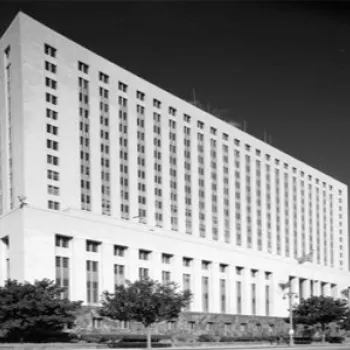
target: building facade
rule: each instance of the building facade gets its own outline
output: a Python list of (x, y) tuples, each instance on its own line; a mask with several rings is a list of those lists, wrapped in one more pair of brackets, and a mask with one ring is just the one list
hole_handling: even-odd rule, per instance
[[(0, 40), (0, 283), (8, 278), (31, 281), (42, 278), (50, 278), (67, 287), (67, 295), (74, 300), (81, 300), (90, 305), (97, 305), (103, 290), (113, 291), (116, 284), (146, 276), (165, 282), (175, 280), (181, 288), (192, 290), (194, 296), (190, 311), (199, 312), (268, 316), (286, 316), (289, 302), (283, 298), (286, 292), (279, 284), (290, 281), (299, 299), (320, 294), (340, 297), (342, 290), (349, 287), (348, 216), (347, 186), (319, 171), (138, 77), (55, 32), (20, 12)], [(311, 253), (311, 261), (300, 264), (297, 259)]]

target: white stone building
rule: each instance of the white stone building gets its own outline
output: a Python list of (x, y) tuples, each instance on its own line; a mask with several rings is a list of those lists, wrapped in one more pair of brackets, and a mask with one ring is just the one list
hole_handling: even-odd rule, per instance
[[(138, 77), (44, 26), (23, 13), (19, 13), (0, 41), (0, 283), (8, 278), (31, 281), (47, 277), (67, 286), (69, 297), (92, 305), (98, 303), (102, 290), (112, 291), (116, 283), (146, 275), (159, 280), (174, 280), (183, 288), (190, 288), (194, 294), (191, 311), (234, 314), (286, 316), (288, 306), (279, 283), (292, 279), (292, 287), (299, 297), (321, 294), (339, 296), (350, 284), (348, 245), (348, 205), (346, 185)], [(312, 261), (299, 265), (296, 259), (313, 251)]]

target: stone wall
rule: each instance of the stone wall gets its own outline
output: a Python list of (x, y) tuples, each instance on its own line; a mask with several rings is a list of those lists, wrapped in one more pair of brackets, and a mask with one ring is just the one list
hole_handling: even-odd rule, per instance
[[(191, 312), (185, 312), (180, 315), (179, 319), (172, 322), (163, 322), (154, 326), (153, 333), (173, 335), (179, 333), (194, 334), (192, 335), (207, 334), (233, 336), (250, 336), (277, 335), (287, 332), (288, 326), (282, 318), (275, 317), (219, 314), (211, 314)], [(143, 334), (144, 330), (142, 325), (136, 322), (127, 323), (123, 322), (115, 321), (105, 317), (100, 317), (96, 310), (91, 307), (84, 307), (78, 315), (75, 326), (75, 330), (79, 332), (102, 332), (100, 333), (110, 332), (124, 334), (130, 333), (135, 334)]]

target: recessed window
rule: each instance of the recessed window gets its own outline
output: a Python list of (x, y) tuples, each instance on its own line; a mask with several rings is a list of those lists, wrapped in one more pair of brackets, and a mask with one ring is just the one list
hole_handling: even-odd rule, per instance
[(91, 240), (87, 240), (86, 243), (86, 251), (91, 252), (98, 252), (98, 248), (100, 244), (100, 242), (93, 241)]
[(102, 72), (99, 72), (99, 81), (104, 83), (107, 84), (109, 83), (109, 76), (106, 74)]
[(136, 94), (136, 98), (142, 101), (146, 100), (145, 99), (145, 93), (141, 92), (142, 91), (137, 91)]
[(173, 107), (170, 106), (169, 109), (169, 114), (173, 116), (177, 116), (176, 115), (177, 110)]
[(222, 134), (223, 138), (224, 141), (228, 141), (229, 139), (229, 135), (225, 133)]
[(188, 114), (184, 114), (183, 117), (184, 121), (188, 123), (190, 122), (191, 118)]
[(57, 50), (53, 47), (47, 44), (44, 44), (44, 50), (45, 54), (50, 56), (54, 58), (56, 57)]
[(46, 86), (55, 90), (57, 89), (57, 82), (54, 80), (50, 78), (46, 77), (45, 80), (45, 84)]
[(171, 254), (167, 254), (163, 253), (162, 256), (162, 263), (166, 264), (170, 264), (173, 256)]
[(48, 203), (48, 208), (54, 210), (59, 210), (60, 208), (60, 203), (55, 201), (49, 200)]
[(59, 145), (58, 147), (58, 142), (53, 140), (48, 139), (47, 142), (47, 148), (50, 149), (57, 151), (58, 151)]
[(47, 171), (47, 178), (54, 181), (59, 181), (59, 172), (49, 169)]
[(57, 166), (59, 165), (59, 158), (55, 156), (51, 155), (47, 155), (47, 163), (50, 164)]
[(254, 269), (251, 269), (251, 277), (256, 277), (257, 275), (258, 270)]
[(57, 234), (56, 236), (55, 234), (55, 245), (56, 247), (69, 248), (69, 243), (71, 239), (71, 237), (66, 236)]
[(228, 265), (226, 264), (220, 264), (219, 266), (219, 270), (221, 273), (225, 273), (227, 270)]
[(119, 80), (118, 86), (119, 90), (123, 92), (127, 93), (128, 86), (126, 86), (128, 85), (124, 83), (120, 81)]
[(149, 260), (150, 258), (150, 256), (151, 252), (146, 250), (139, 250), (139, 259), (142, 260)]
[(88, 74), (89, 66), (86, 64), (80, 61), (78, 61), (78, 70), (82, 72), (83, 73)]
[(242, 275), (243, 271), (243, 267), (238, 266), (237, 265), (235, 269), (236, 271), (236, 275)]
[(161, 101), (157, 100), (158, 99), (153, 99), (153, 106), (157, 108), (161, 108)]
[(54, 195), (58, 195), (60, 194), (60, 190), (59, 187), (51, 185), (48, 185), (48, 194)]
[(202, 260), (201, 267), (202, 265), (202, 270), (209, 270), (210, 265), (211, 263), (210, 261)]
[(204, 129), (204, 122), (200, 121), (197, 121), (197, 127), (200, 129)]
[(234, 139), (234, 145), (236, 146), (240, 146), (240, 140), (236, 139)]
[(115, 256), (124, 257), (126, 252), (127, 248), (126, 246), (116, 245), (114, 245), (114, 254)]
[(50, 62), (46, 61), (45, 62), (45, 70), (47, 71), (55, 74), (57, 71), (57, 66), (54, 64)]
[(183, 266), (188, 267), (190, 267), (192, 263), (193, 259), (192, 258), (184, 257), (183, 260)]

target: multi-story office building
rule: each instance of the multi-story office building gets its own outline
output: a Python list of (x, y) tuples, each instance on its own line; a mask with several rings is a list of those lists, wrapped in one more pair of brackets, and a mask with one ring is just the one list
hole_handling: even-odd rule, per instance
[[(67, 288), (66, 294), (72, 299), (96, 305), (103, 290), (113, 290), (116, 284), (146, 276), (162, 281), (173, 280), (194, 293), (191, 311), (236, 314), (285, 316), (288, 308), (280, 283), (292, 280), (292, 288), (302, 298), (319, 294), (341, 297), (341, 291), (349, 286), (348, 224), (347, 186), (319, 171), (138, 77), (20, 13), (0, 40), (0, 215), (0, 282), (8, 278), (31, 281), (45, 277), (53, 279)], [(300, 265), (296, 260), (312, 251), (312, 261)]]

